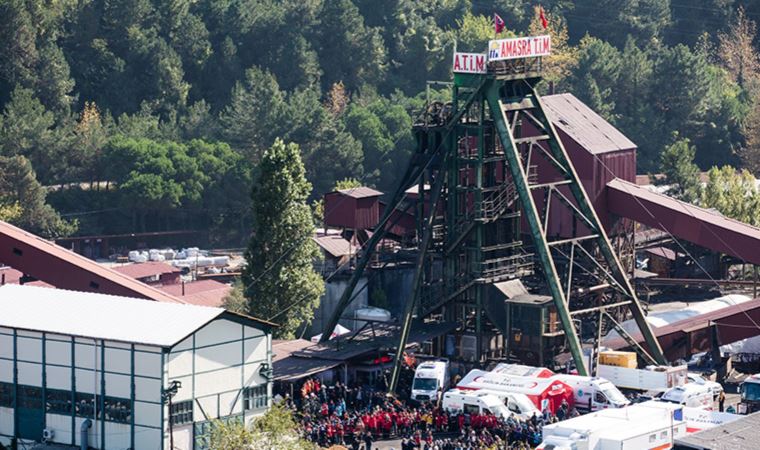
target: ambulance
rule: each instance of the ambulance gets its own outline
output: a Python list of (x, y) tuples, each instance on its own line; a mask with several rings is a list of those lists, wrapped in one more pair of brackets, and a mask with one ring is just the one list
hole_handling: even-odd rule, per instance
[(557, 374), (551, 379), (557, 379), (565, 383), (571, 387), (574, 393), (574, 398), (575, 406), (579, 411), (588, 412), (611, 408), (623, 408), (631, 403), (614, 384), (604, 378), (574, 375)]

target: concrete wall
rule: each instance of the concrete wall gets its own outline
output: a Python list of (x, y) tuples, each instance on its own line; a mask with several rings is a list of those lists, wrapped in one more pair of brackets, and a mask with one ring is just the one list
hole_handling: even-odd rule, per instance
[[(342, 278), (325, 283), (325, 292), (320, 300), (320, 304), (315, 311), (313, 320), (310, 327), (303, 338), (309, 340), (312, 336), (322, 333), (323, 328), (329, 320), (346, 288), (349, 280)], [(357, 309), (365, 308), (368, 304), (369, 292), (365, 287), (356, 297), (344, 312), (343, 316), (347, 317), (352, 316)], [(354, 329), (354, 324), (352, 320), (342, 320), (338, 323), (353, 331)], [(357, 284), (354, 295), (367, 284), (367, 277), (363, 277)]]
[(411, 300), (412, 286), (414, 275), (414, 268), (410, 267), (403, 267), (399, 268), (387, 268), (374, 275), (370, 284), (369, 289), (370, 293), (377, 289), (381, 289), (386, 293), (387, 306), (377, 305), (373, 305), (383, 307), (391, 312), (392, 317), (402, 317), (407, 300)]

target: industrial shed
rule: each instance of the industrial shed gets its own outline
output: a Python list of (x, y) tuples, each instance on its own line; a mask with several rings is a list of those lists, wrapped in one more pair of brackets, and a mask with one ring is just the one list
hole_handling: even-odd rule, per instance
[(8, 445), (15, 438), (25, 441), (41, 441), (45, 434), (50, 442), (80, 446), (83, 436), (92, 449), (206, 449), (211, 420), (247, 420), (266, 411), (271, 398), (271, 334), (272, 324), (216, 308), (147, 301), (137, 299), (29, 286), (7, 285), (0, 288), (0, 443)]

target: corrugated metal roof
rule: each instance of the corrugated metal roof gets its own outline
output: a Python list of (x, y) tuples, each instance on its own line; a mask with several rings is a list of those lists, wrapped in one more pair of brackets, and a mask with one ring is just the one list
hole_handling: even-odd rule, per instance
[(701, 208), (649, 190), (644, 187), (619, 179), (615, 179), (607, 183), (607, 207), (610, 212), (618, 215), (673, 234), (676, 238), (681, 238), (703, 247), (730, 255), (747, 262), (760, 264), (760, 229), (745, 223), (725, 217), (712, 211)]
[(598, 154), (633, 149), (637, 146), (612, 125), (569, 92), (555, 95), (543, 96), (542, 100), (548, 117), (557, 128), (561, 130), (592, 154)]
[(757, 431), (760, 427), (760, 412), (741, 417), (737, 420), (723, 424), (675, 439), (677, 446), (698, 449), (725, 450), (753, 450), (758, 448), (757, 435)]
[(226, 311), (221, 308), (217, 308), (147, 301), (132, 298), (48, 288), (16, 285), (0, 286), (0, 326), (36, 331), (165, 347), (171, 347)]
[(113, 267), (113, 270), (136, 279), (171, 273), (180, 273), (181, 270), (166, 263), (154, 261), (147, 262), (131, 264)]
[(356, 198), (361, 198), (382, 196), (383, 192), (378, 191), (368, 187), (363, 186), (359, 186), (359, 187), (347, 189), (343, 189), (336, 191), (349, 197)]
[(653, 255), (661, 257), (667, 259), (671, 261), (676, 261), (677, 257), (681, 257), (686, 256), (682, 253), (678, 252), (678, 253), (673, 250), (666, 247), (655, 247), (651, 248), (645, 249), (645, 252)]
[(321, 235), (313, 236), (312, 239), (324, 250), (334, 257), (337, 258), (351, 254), (356, 254), (360, 250), (358, 246), (351, 243), (339, 235), (329, 234), (327, 235)]
[(94, 285), (102, 292), (115, 293), (164, 302), (182, 303), (182, 301), (150, 286), (106, 267), (33, 234), (4, 222), (0, 221), (0, 261), (50, 284), (62, 288), (86, 290)]
[(192, 281), (184, 284), (184, 295), (183, 292), (183, 287), (181, 283), (160, 286), (159, 289), (181, 299), (187, 303), (194, 305), (204, 306), (221, 307), (224, 299), (232, 289), (232, 286), (210, 279)]

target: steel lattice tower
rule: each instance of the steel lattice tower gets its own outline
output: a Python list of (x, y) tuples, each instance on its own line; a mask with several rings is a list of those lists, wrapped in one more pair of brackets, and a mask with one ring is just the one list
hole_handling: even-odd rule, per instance
[[(484, 361), (487, 351), (483, 342), (508, 331), (489, 304), (487, 291), (493, 283), (516, 278), (539, 276), (543, 281), (539, 289), (552, 298), (569, 351), (580, 374), (587, 374), (574, 317), (597, 322), (596, 348), (605, 322), (610, 323), (650, 363), (665, 363), (664, 355), (645, 318), (641, 305), (551, 121), (547, 117), (536, 87), (540, 80), (541, 58), (491, 62), (486, 74), (455, 74), (450, 105), (433, 104), (422, 122), (415, 124), (416, 152), (373, 235), (323, 336), (330, 336), (380, 238), (394, 208), (399, 207), (405, 190), (416, 183), (419, 187), (418, 220), (418, 242), (412, 298), (406, 305), (391, 388), (395, 390), (400, 363), (414, 316), (425, 317), (435, 313), (459, 323), (476, 337), (477, 360)], [(580, 224), (570, 238), (552, 238), (547, 234), (551, 209), (567, 208)], [(633, 316), (644, 338), (646, 350), (635, 343), (614, 318)], [(540, 173), (547, 165), (552, 171), (551, 181), (538, 182)], [(527, 234), (532, 242), (520, 240)]]

